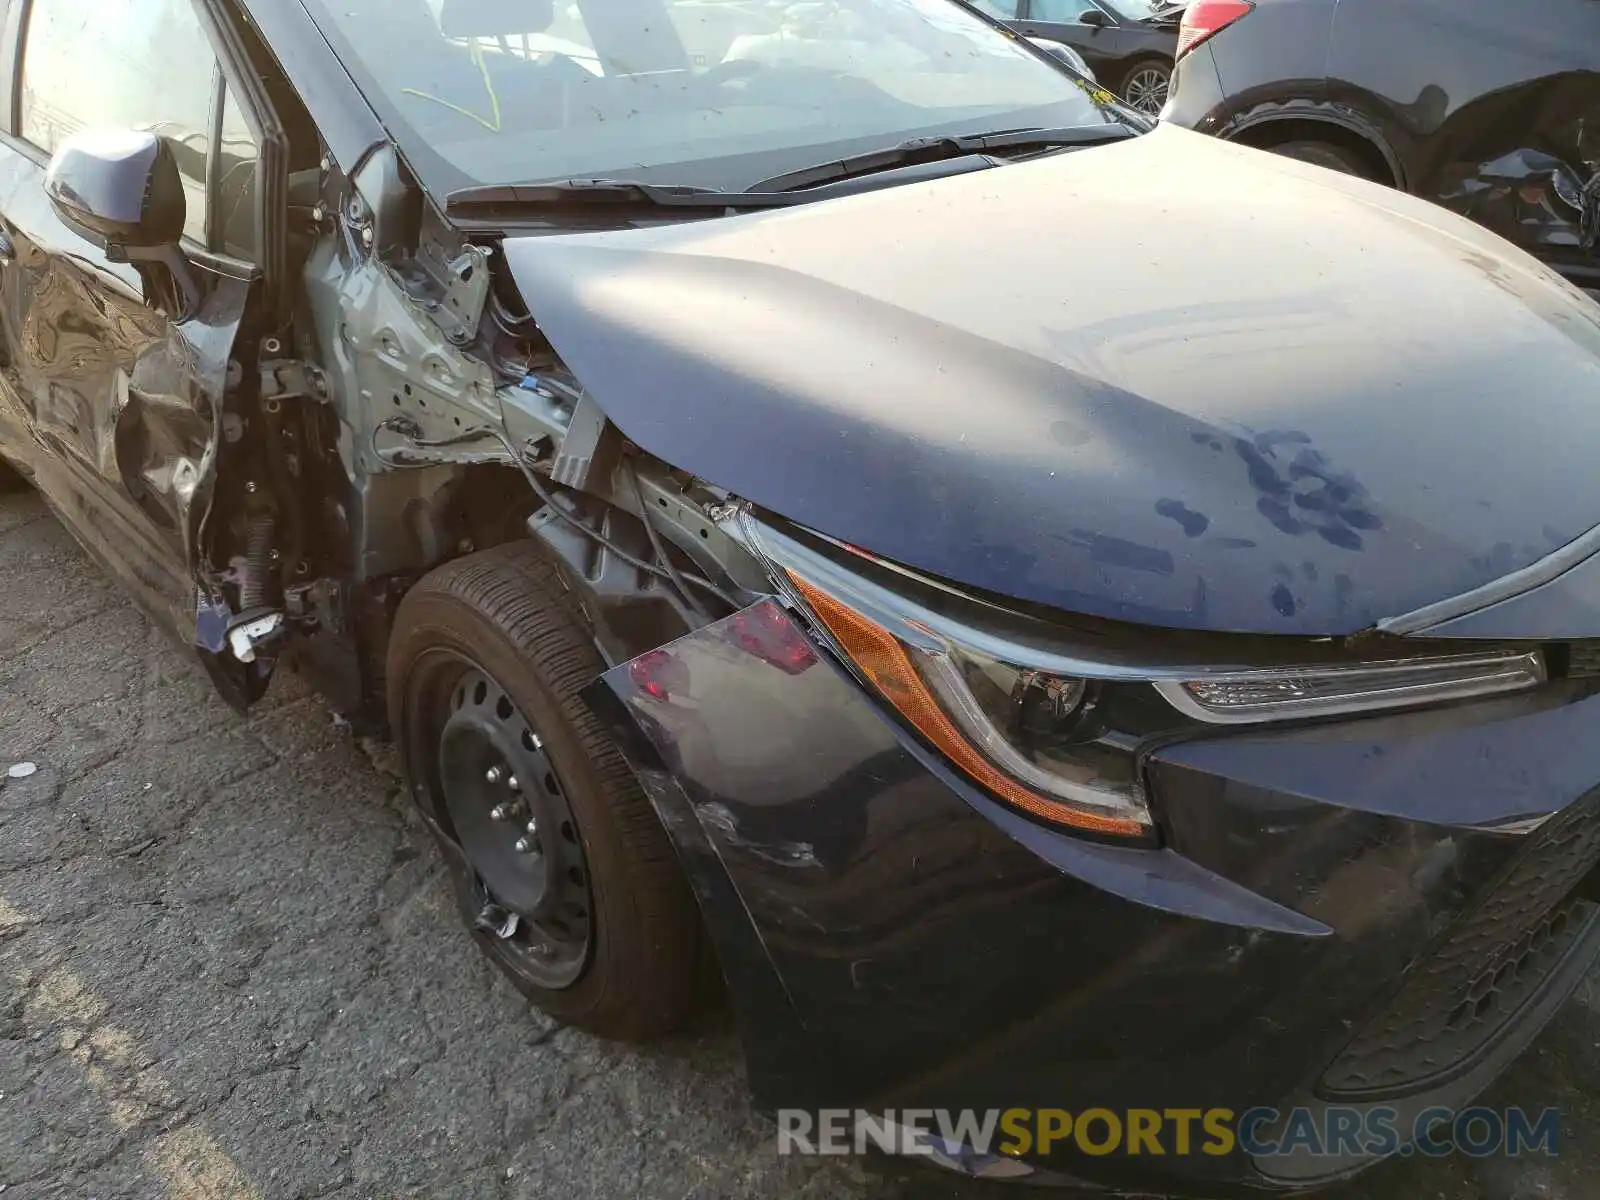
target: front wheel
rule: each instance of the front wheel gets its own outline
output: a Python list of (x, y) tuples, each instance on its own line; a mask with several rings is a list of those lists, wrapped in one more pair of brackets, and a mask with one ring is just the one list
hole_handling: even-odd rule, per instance
[(1134, 64), (1125, 74), (1118, 90), (1123, 99), (1132, 107), (1151, 116), (1158, 116), (1167, 103), (1173, 69), (1172, 64), (1156, 59), (1147, 59)]
[(507, 544), (445, 565), (418, 582), (399, 607), (388, 656), (389, 711), (411, 788), (444, 843), (460, 906), (480, 946), (527, 996), (551, 1016), (601, 1036), (638, 1041), (673, 1031), (692, 1017), (701, 993), (701, 933), (695, 902), (655, 812), (614, 744), (578, 693), (606, 668), (550, 561), (530, 542)]

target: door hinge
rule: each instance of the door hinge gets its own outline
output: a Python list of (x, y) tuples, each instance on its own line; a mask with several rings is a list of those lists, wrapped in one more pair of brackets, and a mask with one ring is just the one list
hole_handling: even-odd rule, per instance
[(260, 394), (262, 400), (281, 400), (302, 398), (324, 403), (329, 397), (329, 386), (326, 373), (319, 367), (309, 362), (293, 359), (272, 359), (262, 361), (260, 369)]

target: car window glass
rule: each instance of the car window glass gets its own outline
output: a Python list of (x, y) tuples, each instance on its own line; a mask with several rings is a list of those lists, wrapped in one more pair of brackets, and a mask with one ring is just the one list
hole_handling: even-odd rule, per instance
[(224, 102), (217, 198), (217, 248), (230, 255), (253, 262), (258, 260), (258, 237), (256, 219), (256, 187), (259, 147), (255, 134), (247, 123), (230, 88)]
[(969, 0), (972, 6), (997, 19), (1004, 20), (1014, 20), (1018, 18), (1020, 9), (1020, 0)]
[(1125, 20), (1137, 21), (1163, 10), (1174, 8), (1174, 0), (1099, 0), (1099, 4), (1086, 0), (1032, 0), (1031, 14), (1035, 20), (1050, 22), (1077, 23), (1085, 11), (1097, 9), (1107, 10)]
[(1098, 5), (1109, 10), (1124, 20), (1139, 21), (1151, 16), (1156, 13), (1181, 7), (1182, 0), (1098, 0)]
[(919, 137), (1037, 126), (1096, 126), (1121, 119), (1038, 55), (951, 0), (554, 0), (307, 0), (415, 168), (440, 191), (482, 183), (609, 177), (738, 189), (790, 169)]
[(186, 234), (204, 241), (206, 220), (206, 171), (216, 73), (215, 58), (189, 0), (34, 0), (26, 39), (21, 112), (23, 137), (52, 154), (68, 136), (88, 128), (148, 130), (162, 135), (173, 146), (187, 194)]
[(1061, 23), (1077, 23), (1084, 10), (1094, 7), (1086, 0), (1031, 0), (1030, 14), (1034, 21)]

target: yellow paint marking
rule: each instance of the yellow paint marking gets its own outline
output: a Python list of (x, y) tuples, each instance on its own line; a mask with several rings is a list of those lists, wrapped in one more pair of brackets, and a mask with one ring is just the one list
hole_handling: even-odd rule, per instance
[[(79, 1069), (88, 1085), (105, 1105), (112, 1126), (124, 1133), (178, 1105), (176, 1093), (154, 1068), (154, 1058), (141, 1050), (135, 1038), (122, 1028), (102, 1022), (110, 1007), (72, 971), (57, 967), (41, 979), (24, 1011), (24, 1020), (36, 1028), (55, 1028), (57, 1045)], [(146, 1166), (162, 1183), (171, 1200), (261, 1200), (261, 1195), (238, 1166), (199, 1124), (190, 1124), (150, 1141), (141, 1155)], [(25, 915), (8, 902), (0, 898), (0, 929), (26, 923)]]
[(501, 103), (489, 72), (486, 59), (480, 43), (472, 41), (470, 54), (473, 62), (477, 66), (491, 104), (491, 117), (488, 118), (443, 98), (412, 88), (402, 88), (402, 93), (438, 104), (478, 123), (495, 134), (502, 131), (502, 114)]

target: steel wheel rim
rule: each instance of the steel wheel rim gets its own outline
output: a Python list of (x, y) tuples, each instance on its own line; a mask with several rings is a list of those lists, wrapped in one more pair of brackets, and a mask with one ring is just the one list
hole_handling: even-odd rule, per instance
[(440, 699), (433, 746), (442, 808), (472, 871), (476, 928), (538, 986), (557, 991), (574, 983), (586, 967), (593, 948), (593, 905), (588, 866), (564, 785), (540, 734), (491, 674), (475, 664), (460, 661)]
[(1132, 106), (1151, 115), (1158, 115), (1167, 102), (1170, 78), (1169, 73), (1160, 67), (1150, 66), (1138, 71), (1126, 82), (1124, 99)]

